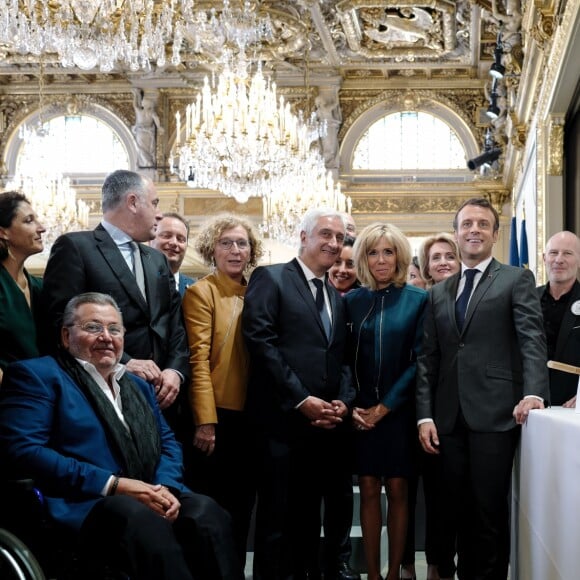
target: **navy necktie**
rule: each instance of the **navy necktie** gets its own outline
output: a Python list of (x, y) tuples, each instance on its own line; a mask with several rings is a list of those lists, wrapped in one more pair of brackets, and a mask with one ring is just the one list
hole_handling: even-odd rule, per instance
[(316, 305), (320, 315), (327, 338), (330, 339), (331, 333), (331, 323), (328, 311), (325, 304), (323, 287), (323, 283), (320, 279), (314, 278), (312, 280), (316, 288), (316, 295), (315, 299)]
[(466, 312), (470, 297), (473, 289), (475, 276), (478, 271), (477, 269), (466, 269), (464, 273), (465, 275), (465, 284), (462, 292), (456, 302), (455, 308), (457, 328), (461, 331), (465, 320)]

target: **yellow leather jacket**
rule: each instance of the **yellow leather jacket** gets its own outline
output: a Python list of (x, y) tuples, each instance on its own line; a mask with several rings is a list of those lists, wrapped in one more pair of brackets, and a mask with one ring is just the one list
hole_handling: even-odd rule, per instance
[(246, 286), (238, 283), (225, 274), (215, 271), (187, 288), (183, 300), (183, 309), (190, 351), (191, 382), (189, 392), (189, 398), (196, 425), (217, 423), (216, 407), (232, 410), (243, 410), (246, 397), (249, 361), (241, 330), (241, 317)]

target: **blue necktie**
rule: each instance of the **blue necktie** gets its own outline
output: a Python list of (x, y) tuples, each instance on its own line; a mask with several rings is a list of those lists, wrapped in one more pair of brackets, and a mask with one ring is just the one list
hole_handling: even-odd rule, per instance
[(323, 283), (320, 279), (314, 278), (312, 280), (316, 288), (316, 295), (315, 299), (316, 305), (320, 315), (327, 338), (330, 339), (331, 333), (331, 323), (328, 311), (325, 304), (323, 287)]
[(466, 312), (470, 297), (473, 289), (475, 276), (478, 271), (477, 269), (466, 269), (464, 273), (465, 277), (465, 284), (462, 292), (456, 302), (455, 309), (457, 327), (461, 332), (465, 320)]

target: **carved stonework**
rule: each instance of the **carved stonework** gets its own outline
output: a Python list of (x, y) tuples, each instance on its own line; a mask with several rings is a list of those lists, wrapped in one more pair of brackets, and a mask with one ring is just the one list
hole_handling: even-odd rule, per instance
[(555, 17), (552, 15), (547, 15), (541, 12), (535, 27), (532, 29), (531, 34), (535, 41), (536, 41), (540, 48), (544, 49), (553, 36), (555, 28)]
[(500, 215), (502, 214), (502, 210), (504, 205), (509, 198), (510, 194), (508, 190), (502, 189), (488, 189), (482, 193), (484, 198), (488, 200)]
[(561, 118), (551, 118), (548, 128), (548, 157), (547, 174), (551, 176), (561, 176), (563, 172), (564, 142), (564, 120)]
[(367, 59), (393, 58), (397, 61), (413, 61), (420, 58), (438, 58), (456, 48), (456, 24), (454, 3), (441, 0), (432, 0), (428, 2), (412, 2), (405, 0), (399, 0), (392, 2), (381, 0), (344, 0), (337, 3), (336, 10), (342, 23), (347, 42), (351, 51)]
[(525, 148), (528, 130), (528, 125), (524, 123), (514, 123), (512, 130), (511, 137), (511, 142), (513, 146), (517, 149), (521, 151)]
[(466, 124), (478, 139), (483, 140), (484, 128), (476, 126), (476, 120), (478, 116), (478, 111), (483, 105), (484, 96), (482, 91), (467, 89), (439, 91), (415, 90), (390, 90), (377, 92), (371, 91), (364, 93), (358, 92), (349, 93), (341, 92), (341, 106), (343, 113), (344, 122), (339, 135), (342, 140), (348, 130), (361, 114), (377, 104), (384, 104), (385, 114), (391, 111), (396, 112), (402, 108), (411, 109), (417, 109), (423, 103), (434, 101), (446, 106), (463, 119)]
[(352, 213), (401, 213), (405, 214), (422, 213), (451, 213), (455, 212), (461, 203), (470, 197), (461, 198), (456, 196), (423, 197), (397, 196), (387, 196), (389, 197), (359, 198), (353, 198), (353, 202)]

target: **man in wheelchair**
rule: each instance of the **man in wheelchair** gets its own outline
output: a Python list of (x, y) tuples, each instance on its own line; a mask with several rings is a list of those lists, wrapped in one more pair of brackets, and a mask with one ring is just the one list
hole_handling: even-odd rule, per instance
[(106, 294), (86, 293), (71, 299), (65, 309), (61, 334), (62, 348), (56, 357), (42, 357), (12, 364), (5, 373), (0, 394), (0, 468), (5, 478), (32, 478), (43, 493), (50, 519), (76, 533), (81, 548), (95, 562), (118, 566), (132, 578), (142, 580), (243, 579), (243, 571), (236, 554), (229, 515), (210, 498), (190, 491), (182, 482), (182, 452), (157, 405), (153, 386), (127, 371), (121, 363), (124, 331), (121, 313), (113, 299)]

